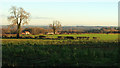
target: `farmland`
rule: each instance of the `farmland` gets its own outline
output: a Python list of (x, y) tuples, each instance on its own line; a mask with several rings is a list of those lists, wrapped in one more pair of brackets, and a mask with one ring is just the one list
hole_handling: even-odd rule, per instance
[[(56, 38), (59, 36), (71, 36), (75, 38), (78, 37), (90, 37), (90, 39), (89, 40), (85, 39), (53, 39), (55, 40), (47, 39), (2, 39), (2, 55), (3, 55), (2, 59), (3, 67), (6, 66), (10, 66), (14, 67), (19, 66), (33, 66), (31, 67), (40, 66), (76, 66), (85, 67), (94, 66), (92, 67), (101, 66), (105, 66), (112, 67), (110, 66), (116, 67), (120, 67), (120, 63), (119, 59), (120, 55), (120, 49), (118, 45), (118, 34), (73, 34), (69, 35), (43, 35), (50, 38)], [(99, 39), (93, 39), (93, 37), (99, 37)], [(30, 35), (31, 36), (36, 36), (34, 35)], [(28, 36), (28, 35), (24, 35), (24, 36)]]

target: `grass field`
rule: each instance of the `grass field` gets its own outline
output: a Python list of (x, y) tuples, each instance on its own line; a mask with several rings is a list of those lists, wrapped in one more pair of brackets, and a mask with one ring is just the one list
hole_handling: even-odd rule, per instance
[[(120, 49), (118, 43), (118, 34), (83, 34), (77, 35), (73, 34), (75, 35), (47, 35), (47, 37), (67, 36), (75, 36), (73, 37), (81, 36), (85, 36), (90, 37), (90, 40), (77, 40), (79, 39), (73, 40), (74, 39), (70, 40), (65, 39), (59, 40), (55, 40), (37, 39), (2, 39), (2, 50), (3, 58), (2, 56), (3, 67), (8, 66), (30, 66), (34, 67), (41, 66), (78, 66), (82, 67), (91, 66), (95, 67), (98, 66), (105, 66), (112, 67), (110, 66), (120, 67)], [(100, 37), (100, 39), (92, 39), (92, 37)]]

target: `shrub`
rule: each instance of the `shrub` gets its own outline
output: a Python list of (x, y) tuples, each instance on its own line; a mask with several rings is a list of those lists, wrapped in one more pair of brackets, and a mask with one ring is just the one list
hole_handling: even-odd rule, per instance
[(41, 39), (47, 38), (45, 37), (47, 36), (42, 36), (42, 35), (38, 37)]
[(68, 36), (64, 37), (64, 39), (74, 39), (74, 37), (72, 36)]

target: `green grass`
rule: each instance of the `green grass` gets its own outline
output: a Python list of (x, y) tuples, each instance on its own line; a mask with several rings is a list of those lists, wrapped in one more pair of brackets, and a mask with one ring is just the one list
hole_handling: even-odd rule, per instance
[[(91, 66), (116, 66), (120, 67), (120, 63), (119, 59), (120, 55), (120, 49), (118, 43), (118, 35), (116, 34), (83, 34), (79, 35), (61, 35), (64, 36), (75, 36), (73, 37), (80, 36), (98, 37), (100, 37), (100, 40), (92, 40), (94, 39), (86, 40), (66, 40), (68, 39), (62, 40), (55, 40), (37, 39), (2, 39), (2, 50), (3, 58), (2, 56), (3, 67), (8, 66), (33, 66), (31, 67), (40, 66), (78, 66), (82, 67)], [(48, 36), (56, 37), (59, 35), (52, 36), (54, 35), (49, 35)]]
[[(109, 41), (118, 40), (118, 35), (120, 34), (73, 34), (67, 35), (69, 34), (65, 35), (67, 34), (63, 34), (59, 35), (43, 35), (48, 37), (57, 38), (59, 36), (73, 36), (74, 38), (79, 37), (84, 37), (82, 36), (90, 37), (91, 40), (92, 38), (93, 37), (100, 37), (101, 42), (103, 40), (104, 41), (108, 40)], [(38, 35), (21, 35), (24, 36), (40, 36)]]

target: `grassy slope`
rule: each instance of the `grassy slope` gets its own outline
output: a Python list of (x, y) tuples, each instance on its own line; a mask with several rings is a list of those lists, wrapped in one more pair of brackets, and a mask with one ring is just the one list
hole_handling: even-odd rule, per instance
[[(52, 40), (28, 39), (2, 39), (3, 57), (3, 66), (7, 65), (8, 66), (18, 66), (22, 65), (35, 66), (62, 66), (60, 65), (69, 66), (119, 66), (120, 62), (119, 60), (120, 54), (120, 47), (119, 49), (117, 38), (118, 40), (118, 35), (110, 34), (109, 35), (105, 34), (84, 34), (80, 35), (71, 35), (74, 36), (85, 36), (94, 37), (92, 36), (100, 37), (100, 40), (64, 40)], [(57, 36), (59, 35), (56, 35), (53, 37)], [(66, 35), (61, 35), (64, 36)], [(47, 46), (42, 46), (45, 45)], [(50, 34), (49, 36), (51, 36)], [(55, 45), (57, 46), (54, 46)]]

